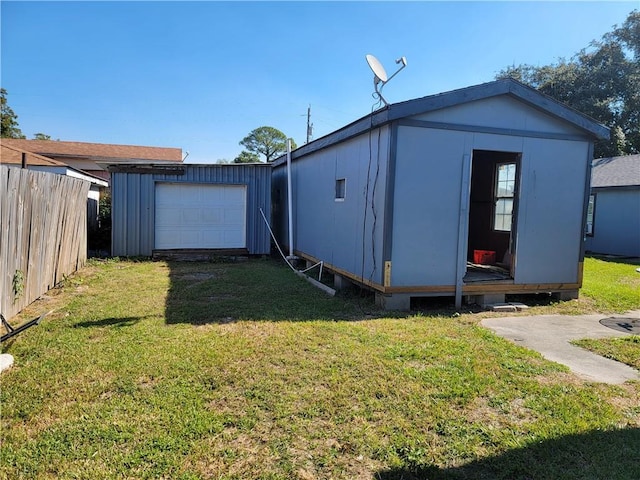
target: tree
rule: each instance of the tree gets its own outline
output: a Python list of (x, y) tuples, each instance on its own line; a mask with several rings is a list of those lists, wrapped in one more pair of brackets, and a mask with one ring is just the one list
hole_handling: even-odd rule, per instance
[(51, 136), (43, 133), (38, 133), (34, 134), (34, 140), (52, 140)]
[(522, 65), (509, 67), (498, 74), (498, 78), (510, 77), (527, 84), (593, 118), (609, 127), (611, 131), (611, 140), (596, 141), (594, 154), (596, 158), (638, 153), (640, 149), (640, 12), (636, 10), (630, 13), (623, 25), (604, 35), (600, 41), (593, 41), (588, 48), (583, 49), (569, 60), (561, 59), (555, 64), (538, 67), (529, 65)]
[(1, 125), (0, 138), (19, 138), (24, 139), (25, 137), (22, 133), (18, 125), (17, 119), (18, 117), (9, 106), (6, 99), (7, 93), (4, 88), (0, 88), (0, 107)]
[[(238, 143), (245, 147), (248, 153), (258, 154), (264, 155), (266, 162), (270, 162), (274, 160), (279, 156), (286, 152), (287, 148), (287, 138), (285, 134), (279, 130), (268, 126), (262, 126), (252, 131)], [(298, 148), (292, 138), (290, 139), (292, 149)]]
[(260, 162), (260, 158), (258, 154), (244, 150), (233, 160), (233, 163), (253, 163)]

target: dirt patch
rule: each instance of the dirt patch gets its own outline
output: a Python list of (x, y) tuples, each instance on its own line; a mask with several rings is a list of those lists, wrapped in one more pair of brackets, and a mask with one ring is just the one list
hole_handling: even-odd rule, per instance
[(541, 385), (545, 386), (566, 385), (570, 385), (578, 387), (583, 385), (587, 382), (576, 375), (570, 372), (555, 372), (545, 375), (539, 375), (534, 378)]
[(640, 390), (632, 383), (627, 383), (619, 386), (621, 395), (609, 398), (609, 403), (622, 412), (627, 422), (628, 422), (627, 427), (640, 427)]
[(520, 398), (513, 399), (508, 403), (499, 408), (490, 405), (488, 399), (484, 397), (478, 397), (467, 408), (465, 412), (466, 417), (470, 422), (481, 423), (496, 428), (509, 428), (514, 425), (523, 425), (535, 421), (537, 418), (531, 410), (524, 405), (524, 399)]

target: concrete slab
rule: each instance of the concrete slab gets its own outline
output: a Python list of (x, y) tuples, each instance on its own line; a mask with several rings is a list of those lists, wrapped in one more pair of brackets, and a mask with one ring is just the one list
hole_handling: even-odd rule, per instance
[(8, 354), (0, 354), (0, 372), (1, 372), (9, 368), (13, 365), (14, 361), (14, 359), (12, 355)]
[(498, 312), (516, 312), (517, 310), (516, 306), (508, 303), (493, 303), (495, 304), (490, 304), (484, 305), (484, 308), (490, 310)]
[[(523, 346), (537, 351), (549, 360), (566, 365), (577, 375), (587, 380), (605, 383), (620, 384), (630, 380), (640, 381), (640, 372), (624, 364), (600, 356), (570, 344), (572, 340), (588, 338), (599, 338), (622, 337), (630, 335), (602, 325), (599, 321), (608, 316), (597, 314), (593, 315), (571, 316), (552, 315), (520, 317), (510, 317), (483, 319), (481, 324), (503, 337)], [(640, 318), (640, 311), (626, 313), (624, 317)]]
[(512, 312), (525, 310), (529, 308), (528, 306), (519, 302), (507, 302), (503, 303), (499, 303), (483, 305), (485, 309), (500, 312)]

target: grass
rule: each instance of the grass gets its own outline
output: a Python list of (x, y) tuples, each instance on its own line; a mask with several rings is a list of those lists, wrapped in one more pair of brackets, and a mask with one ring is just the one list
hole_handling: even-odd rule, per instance
[[(627, 311), (640, 309), (640, 273), (636, 272), (640, 262), (636, 260), (621, 260), (602, 258), (586, 258), (585, 263), (585, 272), (583, 289), (581, 293), (590, 300), (596, 310), (603, 312), (614, 312), (623, 313)], [(621, 362), (640, 370), (640, 336), (633, 335), (628, 337), (601, 339), (582, 339), (571, 343), (608, 358)]]
[(637, 449), (640, 440), (640, 383), (612, 386), (579, 381), (563, 367), (500, 338), (477, 325), (477, 316), (465, 314), (454, 318), (446, 307), (436, 315), (391, 316), (376, 309), (369, 297), (360, 295), (328, 297), (271, 259), (234, 263), (176, 263), (110, 260), (93, 263), (21, 314), (17, 323), (45, 310), (56, 310), (41, 323), (3, 345), (16, 358), (16, 366), (2, 374), (0, 478), (25, 479), (81, 478), (272, 479), (301, 478), (451, 479), (640, 478)]
[(594, 352), (600, 355), (626, 364), (636, 369), (640, 370), (640, 334), (619, 338), (597, 339), (582, 339), (571, 343)]
[(587, 257), (584, 266), (585, 272), (581, 294), (590, 299), (595, 310), (601, 312), (624, 312), (629, 310), (640, 309), (640, 273), (635, 271), (640, 265), (640, 260), (623, 260), (591, 258)]

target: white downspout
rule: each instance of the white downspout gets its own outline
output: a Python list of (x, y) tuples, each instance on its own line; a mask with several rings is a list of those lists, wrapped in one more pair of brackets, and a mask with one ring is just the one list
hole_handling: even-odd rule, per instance
[(291, 141), (289, 138), (287, 141), (287, 186), (288, 208), (288, 232), (289, 254), (288, 259), (292, 259), (296, 257), (294, 256), (293, 233), (292, 203), (292, 192), (291, 169)]

